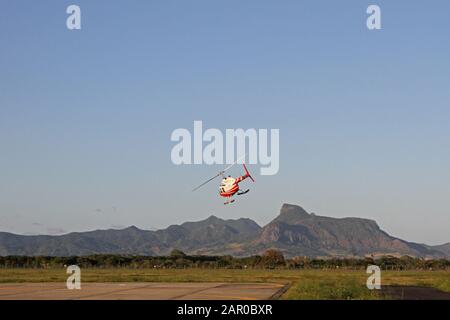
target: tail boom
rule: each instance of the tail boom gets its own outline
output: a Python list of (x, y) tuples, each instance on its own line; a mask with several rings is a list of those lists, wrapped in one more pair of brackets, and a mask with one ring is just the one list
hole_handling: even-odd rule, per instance
[(254, 183), (255, 181), (251, 175), (250, 174), (245, 164), (243, 164), (243, 165), (245, 172), (245, 176), (243, 177), (248, 178), (246, 177), (250, 178)]

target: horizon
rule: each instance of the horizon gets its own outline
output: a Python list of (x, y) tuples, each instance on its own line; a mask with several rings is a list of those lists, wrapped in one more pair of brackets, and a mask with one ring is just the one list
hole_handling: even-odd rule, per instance
[[(205, 218), (199, 218), (199, 220), (189, 220), (181, 222), (174, 223), (161, 228), (155, 229), (150, 229), (142, 228), (136, 225), (122, 226), (95, 229), (74, 231), (58, 234), (22, 234), (14, 233), (12, 234), (23, 236), (51, 236), (55, 237), (62, 236), (74, 233), (81, 233), (99, 231), (106, 231), (113, 230), (120, 231), (132, 228), (135, 228), (141, 231), (146, 231), (155, 232), (165, 230), (171, 226), (175, 225), (180, 226), (185, 223), (191, 223), (202, 222), (207, 220), (211, 218), (215, 218), (224, 221), (250, 220), (258, 225), (262, 229), (275, 219), (281, 214), (281, 210), (284, 205), (294, 206), (298, 207), (302, 209), (309, 215), (313, 215), (319, 217), (323, 217), (335, 219), (347, 219), (351, 218), (362, 219), (375, 222), (381, 231), (385, 231), (382, 226), (379, 225), (377, 221), (369, 218), (362, 218), (354, 216), (335, 217), (331, 217), (311, 212), (299, 205), (290, 203), (283, 203), (281, 206), (280, 211), (273, 219), (267, 223), (262, 224), (255, 220), (247, 217), (233, 218), (229, 219), (212, 214)], [(400, 238), (392, 234), (388, 233), (389, 236), (405, 241), (412, 243), (417, 243), (419, 244), (432, 245), (427, 243), (420, 243), (411, 239), (406, 239)], [(432, 246), (445, 245), (450, 244), (450, 241), (437, 244), (433, 244)], [(4, 232), (8, 233), (9, 232), (0, 230), (0, 233)]]

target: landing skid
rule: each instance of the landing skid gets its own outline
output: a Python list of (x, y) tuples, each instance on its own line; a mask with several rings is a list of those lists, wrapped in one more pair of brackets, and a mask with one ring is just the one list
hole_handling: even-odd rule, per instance
[(235, 199), (230, 199), (232, 200), (227, 200), (224, 204), (224, 205), (231, 204), (235, 202)]
[(243, 195), (249, 192), (251, 190), (249, 189), (248, 189), (244, 191), (240, 190), (238, 191), (237, 195)]

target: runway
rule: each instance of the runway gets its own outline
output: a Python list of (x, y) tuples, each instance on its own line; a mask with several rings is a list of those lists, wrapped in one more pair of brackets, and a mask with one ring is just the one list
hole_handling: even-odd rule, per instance
[(79, 290), (71, 290), (67, 289), (65, 284), (57, 283), (7, 283), (5, 284), (0, 284), (0, 300), (223, 300), (268, 300), (279, 296), (284, 290), (284, 284), (268, 283), (82, 283)]
[(383, 286), (381, 292), (387, 296), (394, 299), (399, 300), (450, 300), (450, 292), (445, 292), (432, 287), (414, 286)]

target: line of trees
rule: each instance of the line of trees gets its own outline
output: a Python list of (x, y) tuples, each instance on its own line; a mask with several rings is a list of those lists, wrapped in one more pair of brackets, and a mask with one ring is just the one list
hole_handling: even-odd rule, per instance
[(319, 259), (304, 257), (297, 257), (286, 259), (280, 251), (274, 250), (267, 250), (264, 254), (247, 257), (188, 255), (179, 250), (173, 250), (169, 256), (142, 256), (106, 254), (98, 255), (63, 257), (39, 256), (6, 256), (0, 257), (0, 268), (60, 268), (72, 265), (77, 265), (83, 268), (198, 268), (257, 269), (345, 269), (364, 269), (369, 265), (377, 265), (383, 270), (450, 270), (450, 261), (445, 259), (435, 260), (428, 260), (406, 256), (400, 257), (385, 256), (376, 259), (372, 258), (341, 258)]

